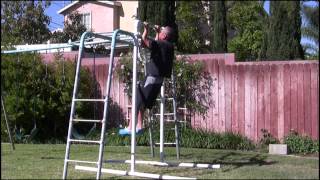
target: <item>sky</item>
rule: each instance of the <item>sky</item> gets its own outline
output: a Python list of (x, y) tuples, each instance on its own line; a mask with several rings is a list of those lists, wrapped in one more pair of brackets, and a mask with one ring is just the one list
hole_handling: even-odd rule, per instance
[[(45, 13), (49, 16), (51, 17), (51, 22), (49, 26), (50, 31), (52, 31), (58, 29), (58, 28), (63, 29), (63, 15), (58, 14), (57, 12), (65, 6), (69, 4), (72, 1), (68, 0), (62, 0), (58, 1), (51, 1), (51, 3), (50, 7), (45, 10)], [(264, 8), (268, 13), (269, 11), (269, 1), (266, 1), (265, 5), (264, 3)], [(303, 2), (309, 6), (313, 6), (317, 3), (314, 1)], [(310, 41), (302, 37), (301, 42), (303, 44)], [(304, 21), (304, 19), (301, 20)]]

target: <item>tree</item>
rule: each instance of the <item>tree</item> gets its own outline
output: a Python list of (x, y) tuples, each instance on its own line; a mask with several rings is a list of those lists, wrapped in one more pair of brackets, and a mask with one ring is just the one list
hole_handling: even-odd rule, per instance
[(84, 24), (82, 24), (82, 18), (80, 14), (76, 11), (75, 11), (68, 16), (68, 20), (64, 22), (64, 28), (63, 30), (65, 34), (68, 39), (71, 39), (71, 41), (79, 40), (83, 32), (84, 33), (86, 30), (86, 28)]
[(265, 53), (265, 58), (269, 60), (283, 60), (304, 59), (304, 55), (302, 47), (300, 43), (301, 37), (301, 26), (300, 5), (300, 1), (270, 1), (270, 13), (269, 22), (267, 30), (264, 41), (264, 45), (267, 46), (261, 49), (266, 51), (261, 53), (264, 55)]
[(225, 2), (223, 1), (214, 1), (210, 2), (210, 9), (214, 10), (213, 11), (213, 13), (211, 15), (211, 22), (212, 20), (211, 27), (213, 32), (212, 35), (213, 35), (212, 38), (211, 45), (213, 52), (218, 53), (222, 53), (227, 52), (227, 35), (226, 16), (226, 11)]
[(82, 16), (76, 11), (68, 15), (68, 20), (64, 22), (64, 28), (62, 32), (60, 31), (56, 31), (52, 33), (51, 32), (51, 37), (50, 39), (52, 43), (65, 43), (69, 41), (70, 40), (72, 41), (79, 40), (81, 36), (86, 30), (85, 24), (84, 26), (82, 23)]
[[(175, 20), (176, 20), (175, 13), (175, 1), (139, 1), (138, 4), (138, 19), (142, 21), (146, 21), (152, 24), (155, 24), (163, 26), (169, 26), (173, 28), (176, 32), (177, 35), (177, 26)], [(150, 35), (153, 36), (155, 32), (151, 32)], [(174, 42), (175, 41), (176, 42), (178, 38), (176, 35)]]
[(45, 42), (49, 39), (50, 33), (48, 26), (50, 23), (50, 17), (44, 14), (44, 9), (50, 5), (50, 1), (1, 1), (1, 42), (2, 46), (6, 46), (11, 45), (28, 43), (29, 44), (41, 43)]
[(304, 5), (302, 7), (302, 11), (303, 15), (305, 18), (305, 24), (303, 24), (301, 31), (303, 37), (307, 38), (307, 39), (311, 40), (312, 43), (307, 43), (303, 44), (305, 51), (306, 54), (308, 54), (308, 57), (312, 59), (318, 59), (319, 57), (319, 3), (317, 0), (316, 5), (317, 6), (312, 7)]
[(201, 1), (177, 1), (176, 14), (176, 19), (177, 25), (179, 29), (179, 39), (177, 43), (177, 50), (182, 53), (197, 53), (208, 52), (209, 50), (205, 43), (205, 38), (206, 34), (203, 33), (203, 26), (207, 24), (205, 16), (204, 9), (203, 5)]
[(263, 8), (262, 4), (256, 1), (243, 1), (239, 2), (234, 2), (232, 6), (229, 9), (227, 15), (228, 23), (230, 27), (230, 31), (234, 31), (234, 37), (228, 41), (228, 52), (232, 52), (235, 53), (236, 59), (240, 61), (248, 61), (257, 60), (259, 56), (259, 53), (261, 49), (263, 37), (263, 26), (265, 19), (267, 15)]

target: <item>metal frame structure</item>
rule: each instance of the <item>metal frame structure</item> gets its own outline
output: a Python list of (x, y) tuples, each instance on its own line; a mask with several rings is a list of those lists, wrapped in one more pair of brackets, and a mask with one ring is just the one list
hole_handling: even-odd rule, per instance
[[(134, 33), (129, 32), (118, 29), (111, 33), (97, 33), (87, 32), (83, 33), (79, 42), (72, 42), (67, 45), (49, 48), (43, 48), (23, 50), (8, 50), (0, 52), (3, 54), (9, 54), (52, 49), (58, 49), (68, 47), (79, 46), (79, 50), (72, 98), (67, 139), (66, 150), (64, 161), (64, 165), (62, 179), (67, 179), (68, 163), (81, 163), (96, 164), (98, 168), (75, 165), (75, 168), (81, 170), (92, 171), (96, 172), (96, 179), (101, 179), (101, 173), (104, 172), (121, 175), (127, 175), (150, 178), (173, 179), (196, 179), (193, 178), (173, 176), (136, 172), (135, 167), (136, 163), (143, 164), (159, 165), (159, 163), (163, 166), (172, 166), (173, 164), (164, 162), (163, 143), (163, 133), (161, 133), (162, 138), (160, 140), (160, 158), (162, 162), (154, 163), (151, 163), (147, 161), (136, 161), (135, 152), (136, 154), (136, 123), (137, 119), (136, 108), (137, 67), (139, 43), (138, 39), (139, 35), (138, 31), (142, 24), (139, 20), (136, 20)], [(131, 161), (123, 161), (126, 163), (130, 163), (130, 171), (124, 171), (108, 169), (102, 169), (102, 163), (107, 161), (103, 161), (103, 156), (105, 141), (106, 122), (108, 119), (108, 108), (111, 85), (115, 48), (133, 46), (133, 68), (132, 101), (132, 109), (131, 113), (132, 121), (131, 148)], [(102, 44), (107, 45), (111, 44), (107, 49), (111, 49), (109, 61), (109, 69), (107, 81), (106, 95), (104, 99), (77, 99), (78, 83), (79, 83), (81, 62), (83, 55), (83, 50), (85, 46)], [(77, 122), (102, 123), (100, 141), (71, 139), (73, 122)], [(82, 119), (74, 119), (75, 107), (75, 103), (80, 101), (93, 102), (104, 102), (103, 118), (102, 120)], [(70, 155), (70, 146), (72, 142), (81, 143), (88, 143), (99, 144), (99, 152), (98, 161), (95, 162), (91, 161), (75, 160), (69, 159)], [(215, 165), (185, 163), (175, 164), (180, 167), (192, 167), (215, 168), (219, 167)], [(163, 132), (164, 98), (161, 99), (161, 127)], [(164, 86), (161, 89), (161, 96), (164, 97)]]

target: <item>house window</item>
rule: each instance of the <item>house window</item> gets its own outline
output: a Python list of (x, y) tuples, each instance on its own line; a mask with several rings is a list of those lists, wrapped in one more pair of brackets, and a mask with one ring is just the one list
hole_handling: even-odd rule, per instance
[(81, 14), (82, 20), (82, 24), (85, 25), (85, 26), (87, 30), (87, 31), (91, 31), (91, 14), (89, 13), (83, 13), (85, 14)]

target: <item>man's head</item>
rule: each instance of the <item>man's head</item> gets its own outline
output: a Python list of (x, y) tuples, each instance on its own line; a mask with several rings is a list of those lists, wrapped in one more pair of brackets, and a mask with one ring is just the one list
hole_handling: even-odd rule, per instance
[(168, 26), (164, 26), (166, 27), (161, 27), (159, 36), (159, 40), (166, 40), (172, 42), (174, 39), (174, 32), (173, 28), (172, 28)]

